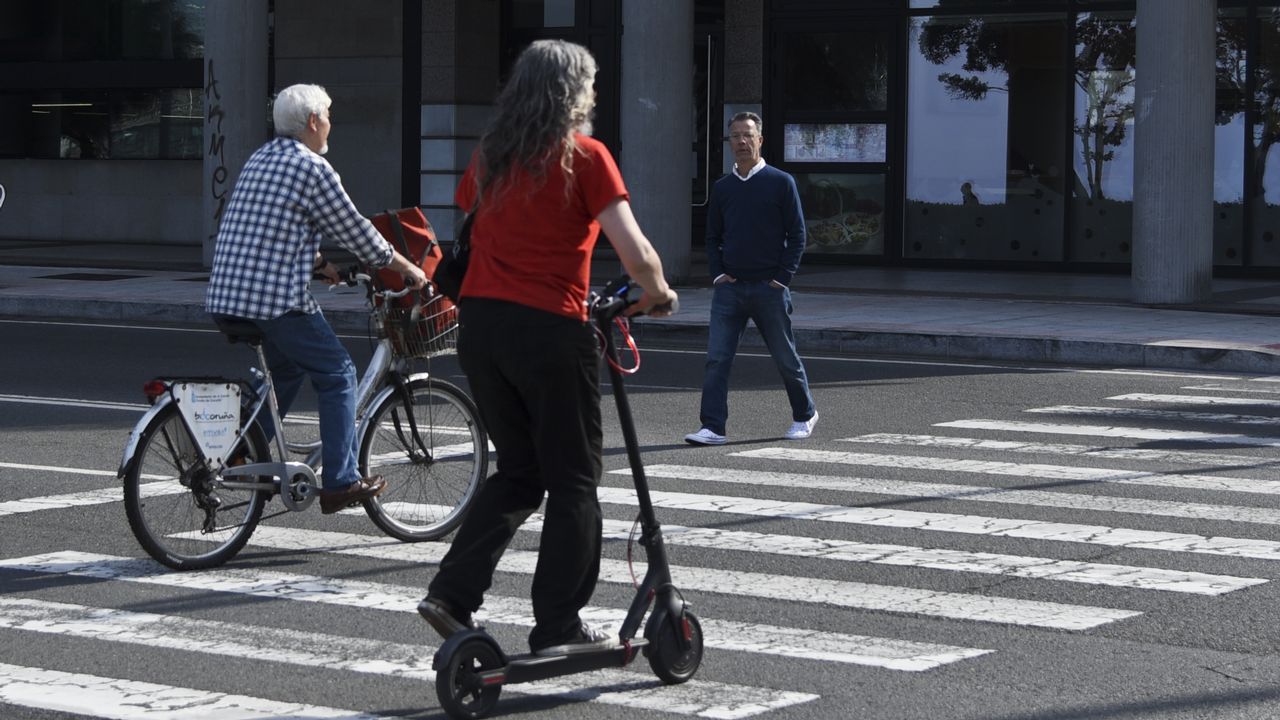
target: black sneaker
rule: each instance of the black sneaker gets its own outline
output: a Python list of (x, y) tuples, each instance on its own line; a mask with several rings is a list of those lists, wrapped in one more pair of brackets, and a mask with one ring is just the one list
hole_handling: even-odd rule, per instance
[(582, 623), (576, 635), (568, 641), (554, 645), (534, 649), (534, 654), (540, 656), (570, 655), (586, 653), (620, 646), (618, 639), (606, 632)]
[(446, 639), (457, 632), (467, 629), (474, 629), (476, 626), (469, 612), (463, 612), (456, 609), (448, 603), (440, 599), (427, 596), (418, 604), (417, 609), (419, 613), (442, 638)]

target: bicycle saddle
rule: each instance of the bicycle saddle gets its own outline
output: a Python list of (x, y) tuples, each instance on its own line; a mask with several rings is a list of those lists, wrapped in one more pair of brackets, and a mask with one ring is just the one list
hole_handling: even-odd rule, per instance
[(242, 317), (222, 315), (214, 315), (213, 319), (218, 328), (228, 339), (230, 343), (244, 342), (250, 345), (259, 345), (264, 337), (262, 330), (251, 320)]

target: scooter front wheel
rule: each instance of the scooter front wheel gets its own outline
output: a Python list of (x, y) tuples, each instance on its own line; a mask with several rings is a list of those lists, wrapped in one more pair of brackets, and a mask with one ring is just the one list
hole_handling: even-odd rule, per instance
[(436, 683), (437, 696), (443, 710), (452, 718), (459, 720), (469, 720), (485, 717), (497, 703), (501, 689), (500, 685), (484, 686), (478, 673), (503, 667), (503, 660), (491, 643), (480, 640), (471, 640), (460, 645), (437, 670)]
[(646, 634), (649, 644), (645, 649), (651, 669), (665, 683), (671, 685), (684, 683), (691, 679), (699, 668), (703, 653), (703, 636), (700, 623), (694, 613), (686, 608), (678, 617), (667, 613), (651, 626)]

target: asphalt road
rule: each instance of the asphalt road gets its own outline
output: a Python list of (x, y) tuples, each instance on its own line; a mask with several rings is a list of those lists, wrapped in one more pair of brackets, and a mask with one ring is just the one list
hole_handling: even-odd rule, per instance
[[(645, 347), (642, 368), (628, 383), (644, 457), (668, 540), (674, 579), (703, 621), (708, 647), (695, 681), (675, 689), (658, 685), (643, 658), (628, 668), (504, 690), (497, 714), (533, 718), (698, 717), (1051, 720), (1062, 718), (1273, 718), (1280, 714), (1280, 590), (1280, 468), (1280, 379), (1245, 375), (1142, 372), (848, 357), (806, 357), (822, 420), (809, 441), (782, 441), (790, 413), (768, 358), (742, 355), (734, 374), (728, 446), (694, 449), (680, 439), (697, 428), (700, 353)], [(439, 717), (429, 663), (438, 641), (412, 610), (431, 576), (440, 544), (404, 545), (383, 537), (362, 515), (292, 514), (267, 520), (237, 559), (218, 570), (172, 574), (147, 559), (128, 530), (114, 474), (126, 436), (143, 409), (141, 384), (155, 374), (242, 375), (251, 357), (204, 328), (138, 328), (0, 321), (5, 350), (0, 356), (0, 718)], [(601, 494), (609, 533), (624, 538), (634, 514), (617, 416), (606, 396), (606, 473)], [(520, 532), (490, 594), (493, 607), (527, 607), (527, 561), (539, 534)], [(607, 542), (605, 572), (591, 605), (609, 618), (621, 613), (630, 596), (626, 541)], [(504, 647), (520, 650), (527, 627), (500, 622), (488, 625)], [(358, 365), (368, 359), (368, 341), (350, 339)], [(460, 382), (455, 364), (445, 361), (432, 372)]]

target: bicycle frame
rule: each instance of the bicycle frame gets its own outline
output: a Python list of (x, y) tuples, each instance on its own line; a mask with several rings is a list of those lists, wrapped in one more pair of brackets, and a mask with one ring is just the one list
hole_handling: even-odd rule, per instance
[[(279, 460), (218, 468), (223, 486), (234, 489), (278, 491), (286, 508), (293, 511), (305, 510), (315, 498), (319, 486), (316, 474), (322, 455), (322, 442), (292, 443), (288, 441), (280, 413), (270, 372), (263, 350), (260, 345), (254, 348), (258, 363), (250, 371), (259, 382), (256, 400), (249, 410), (243, 426), (247, 428), (258, 421), (263, 409), (267, 409), (276, 430), (273, 440)], [(407, 373), (409, 362), (395, 357), (390, 341), (386, 337), (380, 338), (369, 363), (359, 380), (357, 388), (356, 415), (359, 420), (356, 437), (363, 436), (368, 421), (367, 411), (380, 403), (391, 392), (407, 392), (407, 386), (414, 381), (427, 378), (429, 373)], [(133, 463), (140, 435), (155, 415), (174, 401), (171, 393), (165, 392), (158, 397), (134, 428), (124, 450), (118, 474), (122, 478)], [(242, 433), (227, 452), (229, 458), (245, 440)], [(267, 484), (256, 480), (238, 480), (234, 478), (255, 478), (263, 476), (275, 478)], [(290, 453), (306, 454), (301, 462), (288, 460)], [(410, 411), (408, 419), (412, 428), (417, 423)], [(166, 385), (179, 379), (166, 379)]]

